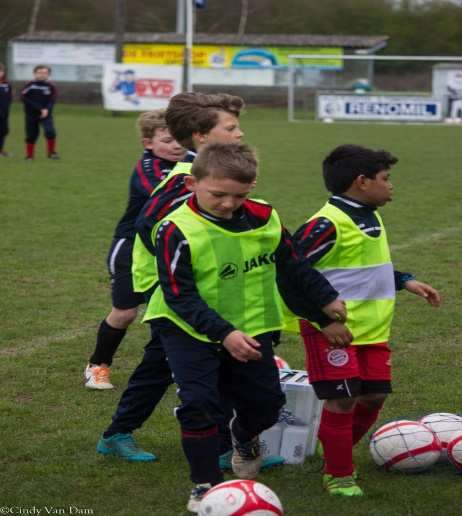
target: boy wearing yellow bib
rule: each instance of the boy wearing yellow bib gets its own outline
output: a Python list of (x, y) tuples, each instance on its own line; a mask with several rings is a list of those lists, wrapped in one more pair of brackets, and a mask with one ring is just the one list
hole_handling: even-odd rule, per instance
[(347, 325), (353, 336), (352, 345), (333, 347), (313, 323), (302, 321), (301, 330), (307, 354), (307, 368), (311, 382), (318, 397), (325, 400), (319, 433), (325, 457), (324, 487), (331, 495), (358, 496), (364, 494), (357, 484), (352, 459), (352, 449), (376, 420), (387, 395), (391, 390), (391, 371), (389, 337), (394, 308), (396, 290), (405, 289), (426, 299), (433, 306), (440, 306), (440, 294), (427, 284), (416, 281), (412, 274), (397, 272), (393, 267), (385, 229), (377, 208), (391, 201), (393, 190), (390, 180), (390, 168), (399, 160), (386, 151), (376, 151), (353, 145), (343, 145), (333, 150), (323, 162), (323, 174), (326, 188), (333, 194), (329, 201), (300, 228), (294, 236), (298, 250), (338, 291), (347, 308)]
[(285, 327), (285, 318), (277, 284), (279, 280), (289, 281), (305, 300), (307, 311), (323, 311), (328, 317), (341, 319), (345, 316), (343, 303), (337, 300), (337, 293), (324, 278), (293, 252), (290, 234), (283, 228), (275, 210), (264, 202), (247, 199), (256, 178), (257, 162), (254, 153), (243, 143), (225, 144), (214, 143), (203, 147), (194, 162), (191, 175), (185, 177), (185, 185), (194, 195), (156, 226), (153, 234), (160, 284), (151, 297), (145, 316), (159, 336), (177, 385), (180, 402), (176, 415), (180, 423), (183, 449), (189, 463), (191, 480), (196, 484), (189, 499), (188, 510), (196, 513), (201, 500), (208, 488), (224, 480), (219, 465), (219, 438), (217, 421), (223, 418), (220, 395), (232, 401), (236, 416), (230, 422), (233, 445), (232, 469), (239, 478), (254, 478), (258, 473), (262, 459), (257, 435), (277, 422), (279, 411), (284, 402), (272, 348), (272, 332)]

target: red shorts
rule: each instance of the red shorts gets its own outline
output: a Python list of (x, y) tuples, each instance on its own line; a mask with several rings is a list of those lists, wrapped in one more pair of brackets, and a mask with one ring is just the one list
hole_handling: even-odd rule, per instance
[(306, 352), (306, 368), (308, 372), (310, 383), (324, 381), (333, 381), (353, 378), (357, 378), (363, 381), (391, 381), (391, 351), (387, 343), (368, 345), (354, 345), (343, 348), (333, 348), (327, 339), (322, 333), (305, 321), (301, 321), (301, 332)]

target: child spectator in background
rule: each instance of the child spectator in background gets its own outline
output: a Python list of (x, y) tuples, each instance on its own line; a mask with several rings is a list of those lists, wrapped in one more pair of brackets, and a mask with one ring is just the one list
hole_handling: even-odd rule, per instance
[(38, 138), (40, 125), (42, 126), (45, 136), (47, 144), (47, 157), (54, 160), (60, 159), (56, 151), (56, 134), (53, 117), (53, 110), (57, 97), (57, 87), (48, 80), (51, 73), (51, 68), (45, 65), (38, 65), (33, 69), (34, 76), (34, 80), (26, 84), (21, 92), (21, 99), (24, 105), (25, 117), (26, 147), (26, 160), (30, 161), (34, 159), (35, 151), (35, 145)]
[(0, 157), (8, 157), (9, 155), (4, 149), (5, 139), (9, 132), (9, 126), (8, 121), (10, 108), (12, 100), (12, 88), (7, 79), (6, 69), (4, 65), (0, 62)]

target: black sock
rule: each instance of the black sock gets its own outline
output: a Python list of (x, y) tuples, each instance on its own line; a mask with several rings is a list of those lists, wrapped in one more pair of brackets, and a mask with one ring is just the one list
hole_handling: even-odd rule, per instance
[(103, 363), (110, 365), (112, 364), (112, 360), (120, 344), (126, 333), (126, 329), (119, 329), (111, 327), (105, 320), (103, 320), (98, 330), (96, 347), (94, 352), (90, 358), (90, 363), (93, 364), (99, 365)]
[(210, 483), (213, 486), (223, 481), (223, 475), (219, 467), (219, 455), (220, 441), (217, 427), (213, 427), (206, 430), (200, 431), (192, 431), (182, 430), (182, 446), (190, 467), (190, 478), (196, 484)]
[(234, 438), (238, 443), (246, 443), (252, 440), (255, 436), (255, 434), (251, 433), (242, 427), (239, 423), (237, 417), (234, 417), (231, 422), (231, 431)]

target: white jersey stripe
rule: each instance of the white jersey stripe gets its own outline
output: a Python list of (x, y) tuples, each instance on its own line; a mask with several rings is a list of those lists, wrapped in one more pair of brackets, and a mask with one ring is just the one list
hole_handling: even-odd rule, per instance
[(117, 242), (117, 243), (114, 247), (114, 248), (110, 256), (109, 265), (110, 272), (113, 276), (115, 273), (115, 261), (118, 253), (121, 247), (125, 241), (127, 239), (123, 238)]

